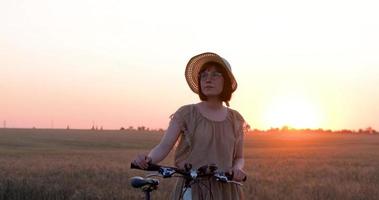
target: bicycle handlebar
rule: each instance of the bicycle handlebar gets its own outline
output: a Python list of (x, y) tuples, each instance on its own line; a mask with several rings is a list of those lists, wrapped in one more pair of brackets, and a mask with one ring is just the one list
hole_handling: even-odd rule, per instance
[[(148, 171), (155, 171), (162, 175), (164, 179), (165, 178), (172, 177), (175, 173), (179, 174), (185, 177), (186, 178), (190, 178), (194, 179), (198, 177), (208, 177), (215, 176), (218, 181), (225, 182), (229, 182), (233, 181), (233, 174), (231, 174), (227, 172), (223, 172), (217, 171), (217, 167), (214, 165), (206, 165), (201, 167), (196, 170), (192, 169), (192, 165), (190, 164), (186, 164), (184, 170), (173, 167), (166, 166), (162, 166), (155, 164), (149, 163), (148, 168), (144, 169), (141, 168), (133, 163), (131, 163), (131, 169), (138, 169)], [(242, 181), (246, 181), (247, 177), (245, 176)]]

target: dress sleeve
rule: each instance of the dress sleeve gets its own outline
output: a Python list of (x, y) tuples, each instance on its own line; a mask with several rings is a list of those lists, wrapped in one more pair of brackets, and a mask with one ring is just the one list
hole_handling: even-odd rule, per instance
[(181, 147), (178, 147), (177, 153), (181, 151), (186, 151), (191, 148), (192, 144), (191, 130), (190, 132), (189, 129), (191, 126), (191, 114), (192, 110), (190, 105), (186, 105), (181, 107), (178, 110), (170, 116), (170, 126), (174, 123), (175, 123), (179, 126), (181, 134), (180, 135), (180, 140), (179, 144), (183, 143), (183, 145), (178, 145)]
[(187, 130), (187, 120), (186, 120), (188, 113), (188, 106), (182, 106), (174, 113), (170, 116), (170, 126), (172, 123), (176, 123), (180, 128), (181, 132), (183, 132)]
[(248, 130), (250, 129), (250, 125), (248, 124), (247, 123), (242, 116), (238, 111), (235, 111), (235, 121), (236, 131), (238, 132), (238, 136), (242, 134), (247, 133)]
[(234, 148), (234, 158), (239, 158), (242, 156), (243, 158), (243, 150), (244, 138), (244, 134), (248, 132), (249, 126), (246, 122), (242, 116), (238, 111), (234, 111), (234, 122), (235, 134), (236, 138)]

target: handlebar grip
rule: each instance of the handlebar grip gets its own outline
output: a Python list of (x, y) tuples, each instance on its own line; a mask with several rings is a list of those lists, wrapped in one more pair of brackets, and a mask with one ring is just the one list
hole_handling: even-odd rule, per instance
[(130, 168), (133, 169), (139, 169), (147, 171), (157, 171), (162, 167), (160, 166), (155, 164), (149, 163), (148, 168), (144, 169), (139, 167), (140, 166), (133, 164), (135, 163), (131, 163), (131, 164)]

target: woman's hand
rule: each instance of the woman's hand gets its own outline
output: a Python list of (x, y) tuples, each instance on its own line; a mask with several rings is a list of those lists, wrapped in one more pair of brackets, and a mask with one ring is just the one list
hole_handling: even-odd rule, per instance
[(138, 166), (143, 169), (147, 169), (152, 160), (152, 158), (144, 154), (140, 154), (133, 160), (133, 164), (137, 165)]
[(245, 180), (247, 175), (246, 174), (242, 169), (235, 167), (234, 167), (230, 170), (230, 174), (231, 172), (233, 176), (233, 180), (236, 181), (240, 182)]

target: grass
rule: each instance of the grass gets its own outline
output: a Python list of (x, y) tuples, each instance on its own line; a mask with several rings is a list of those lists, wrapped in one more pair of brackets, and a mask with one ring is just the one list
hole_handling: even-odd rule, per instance
[[(158, 132), (114, 131), (19, 129), (0, 129), (0, 199), (7, 199), (11, 200), (20, 199), (36, 200), (45, 199), (141, 199), (142, 195), (139, 191), (129, 186), (129, 178), (137, 175), (142, 176), (147, 173), (136, 170), (129, 170), (130, 162), (138, 152), (146, 152), (160, 141), (162, 134)], [(245, 146), (246, 168), (248, 175), (248, 180), (244, 185), (246, 199), (257, 199), (261, 200), (278, 199), (288, 200), (297, 199), (308, 200), (341, 199), (345, 200), (366, 199), (378, 199), (379, 193), (379, 135), (310, 134), (292, 133), (290, 134), (249, 134), (246, 138)], [(168, 199), (175, 180), (161, 180), (160, 189), (152, 194), (155, 199)], [(172, 153), (163, 163), (168, 165), (172, 165)]]

